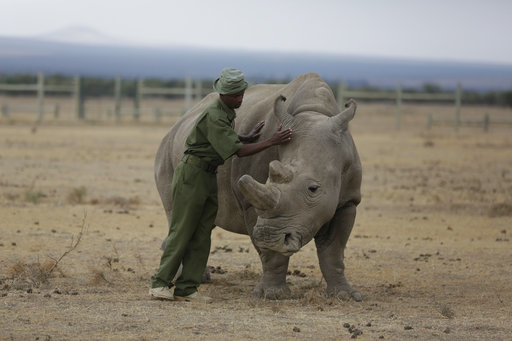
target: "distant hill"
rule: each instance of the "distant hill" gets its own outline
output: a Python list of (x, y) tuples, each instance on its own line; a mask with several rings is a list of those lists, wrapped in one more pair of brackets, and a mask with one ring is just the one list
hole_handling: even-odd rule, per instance
[(58, 41), (51, 37), (27, 38), (0, 37), (0, 74), (27, 73), (35, 73), (75, 75), (105, 77), (144, 78), (152, 77), (156, 78), (173, 79), (183, 78), (188, 76), (198, 79), (211, 79), (217, 76), (220, 70), (227, 66), (237, 67), (243, 70), (249, 79), (260, 82), (275, 79), (291, 79), (299, 74), (307, 72), (317, 72), (328, 82), (337, 82), (342, 80), (350, 85), (362, 85), (394, 88), (400, 83), (405, 87), (419, 87), (425, 83), (434, 83), (446, 89), (453, 89), (459, 81), (465, 89), (483, 91), (512, 89), (512, 65), (501, 65), (390, 59), (339, 55), (258, 52), (177, 47), (164, 48), (121, 45), (111, 45), (106, 38), (99, 42), (91, 37), (90, 32), (77, 30), (76, 34), (81, 34), (90, 41), (85, 44), (68, 43), (66, 39)]

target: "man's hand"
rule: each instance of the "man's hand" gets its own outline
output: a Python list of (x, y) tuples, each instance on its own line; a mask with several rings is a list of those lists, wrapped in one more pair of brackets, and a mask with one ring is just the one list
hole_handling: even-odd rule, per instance
[(265, 122), (264, 121), (260, 121), (247, 135), (239, 135), (239, 138), (241, 142), (246, 143), (251, 143), (255, 141), (260, 137), (262, 128), (265, 124)]
[[(246, 144), (242, 145), (240, 149), (236, 152), (237, 156), (242, 157), (252, 155), (273, 146), (289, 142), (291, 140), (292, 130), (290, 129), (282, 130), (282, 123), (272, 137), (266, 140), (259, 142), (250, 144)], [(257, 127), (261, 124), (259, 124), (255, 127)]]
[(283, 131), (282, 128), (282, 123), (274, 135), (269, 139), (271, 141), (272, 145), (277, 145), (289, 142), (291, 139), (292, 133), (292, 129), (290, 128)]

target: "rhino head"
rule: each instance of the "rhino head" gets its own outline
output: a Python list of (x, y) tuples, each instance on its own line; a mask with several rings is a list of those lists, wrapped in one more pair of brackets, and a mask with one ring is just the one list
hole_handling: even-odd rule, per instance
[(359, 159), (348, 129), (348, 123), (355, 115), (355, 101), (345, 111), (332, 116), (327, 116), (310, 107), (302, 107), (297, 113), (281, 115), (281, 121), (292, 127), (294, 135), (290, 143), (279, 146), (279, 160), (270, 161), (268, 177), (266, 183), (260, 183), (249, 175), (243, 175), (237, 182), (238, 188), (244, 197), (255, 209), (258, 216), (251, 237), (255, 245), (261, 250), (269, 250), (289, 256), (298, 251), (314, 237), (323, 225), (330, 221), (341, 201), (350, 196), (343, 189), (349, 185), (352, 172), (360, 172)]

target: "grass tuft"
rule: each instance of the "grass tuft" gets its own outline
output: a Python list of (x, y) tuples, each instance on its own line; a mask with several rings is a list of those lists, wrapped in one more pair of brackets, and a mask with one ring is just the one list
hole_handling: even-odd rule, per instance
[(81, 186), (71, 190), (68, 194), (67, 199), (68, 203), (75, 204), (80, 204), (84, 202), (85, 197), (87, 193), (87, 189), (83, 186)]

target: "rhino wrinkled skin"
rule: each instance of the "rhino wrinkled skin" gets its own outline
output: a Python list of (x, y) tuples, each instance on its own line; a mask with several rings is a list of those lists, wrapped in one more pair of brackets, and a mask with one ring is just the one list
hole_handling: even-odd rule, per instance
[[(357, 104), (350, 99), (341, 113), (332, 92), (326, 83), (316, 74), (304, 74), (285, 85), (256, 85), (247, 89), (242, 106), (237, 111), (235, 130), (240, 134), (247, 134), (259, 121), (264, 120), (265, 124), (260, 139), (268, 139), (283, 123), (283, 129), (292, 128), (293, 134), (291, 142), (273, 147), (249, 157), (239, 158), (235, 155), (218, 169), (219, 209), (215, 224), (228, 231), (249, 235), (262, 260), (263, 276), (253, 291), (256, 296), (272, 299), (282, 299), (290, 296), (290, 290), (286, 284), (289, 257), (314, 238), (321, 270), (327, 284), (327, 294), (339, 297), (351, 297), (357, 301), (361, 301), (361, 295), (348, 284), (344, 272), (344, 250), (355, 220), (356, 208), (361, 198), (360, 191), (362, 170), (359, 157), (347, 124), (354, 116)], [(182, 117), (170, 130), (163, 139), (156, 156), (155, 165), (156, 184), (169, 220), (171, 215), (170, 188), (174, 170), (184, 153), (184, 143), (197, 117), (219, 95), (211, 93)]]

